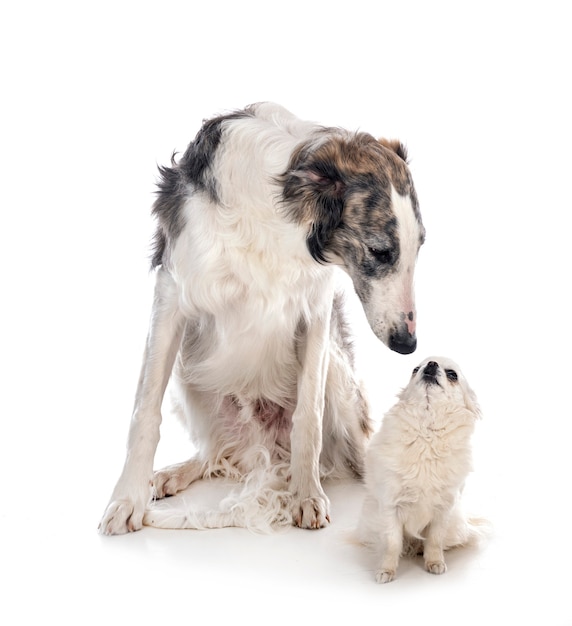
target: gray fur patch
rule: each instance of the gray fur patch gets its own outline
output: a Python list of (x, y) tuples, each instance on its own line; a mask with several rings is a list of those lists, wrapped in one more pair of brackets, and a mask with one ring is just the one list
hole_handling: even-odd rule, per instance
[(184, 226), (182, 209), (190, 194), (196, 192), (205, 192), (213, 201), (217, 200), (217, 182), (212, 174), (211, 167), (221, 141), (224, 125), (230, 121), (253, 116), (249, 108), (206, 120), (194, 139), (189, 145), (177, 164), (174, 154), (171, 160), (171, 167), (159, 167), (160, 178), (158, 182), (157, 198), (153, 206), (152, 213), (157, 220), (157, 227), (153, 242), (153, 250), (151, 264), (152, 268), (168, 263), (169, 252), (173, 242), (181, 232)]

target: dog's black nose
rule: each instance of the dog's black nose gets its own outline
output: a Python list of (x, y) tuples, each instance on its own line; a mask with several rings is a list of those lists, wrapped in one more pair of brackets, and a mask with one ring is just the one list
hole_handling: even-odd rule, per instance
[(389, 339), (389, 348), (392, 350), (401, 354), (408, 354), (413, 353), (416, 349), (417, 343), (416, 336), (408, 333), (393, 333)]
[(429, 361), (426, 366), (424, 371), (426, 372), (424, 373), (434, 374), (437, 372), (438, 368), (439, 367), (437, 362), (433, 361)]
[(438, 363), (434, 361), (429, 361), (425, 367), (423, 371), (423, 379), (430, 382), (436, 381), (436, 378), (439, 367)]

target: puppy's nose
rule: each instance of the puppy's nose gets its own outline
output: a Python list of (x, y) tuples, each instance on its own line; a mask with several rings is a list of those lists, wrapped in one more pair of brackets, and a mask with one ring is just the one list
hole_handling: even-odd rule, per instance
[(435, 376), (439, 368), (439, 366), (437, 362), (433, 361), (429, 361), (425, 367), (424, 370), (424, 374), (428, 376)]

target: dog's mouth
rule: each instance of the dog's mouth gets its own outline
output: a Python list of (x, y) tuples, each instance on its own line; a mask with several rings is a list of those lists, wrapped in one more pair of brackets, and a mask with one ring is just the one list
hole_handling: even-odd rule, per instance
[(422, 381), (428, 385), (439, 385), (438, 378), (439, 369), (439, 365), (434, 361), (430, 361), (425, 367), (422, 373)]

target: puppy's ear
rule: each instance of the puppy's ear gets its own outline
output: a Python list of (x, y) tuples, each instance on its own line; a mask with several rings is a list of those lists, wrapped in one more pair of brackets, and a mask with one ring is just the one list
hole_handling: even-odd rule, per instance
[(465, 383), (463, 386), (463, 392), (465, 405), (468, 411), (470, 411), (474, 415), (475, 419), (482, 419), (482, 414), (480, 406), (477, 400), (477, 397), (474, 391)]
[(390, 140), (383, 138), (377, 139), (380, 144), (396, 153), (406, 164), (408, 161), (408, 155), (406, 147), (400, 141), (396, 140)]

